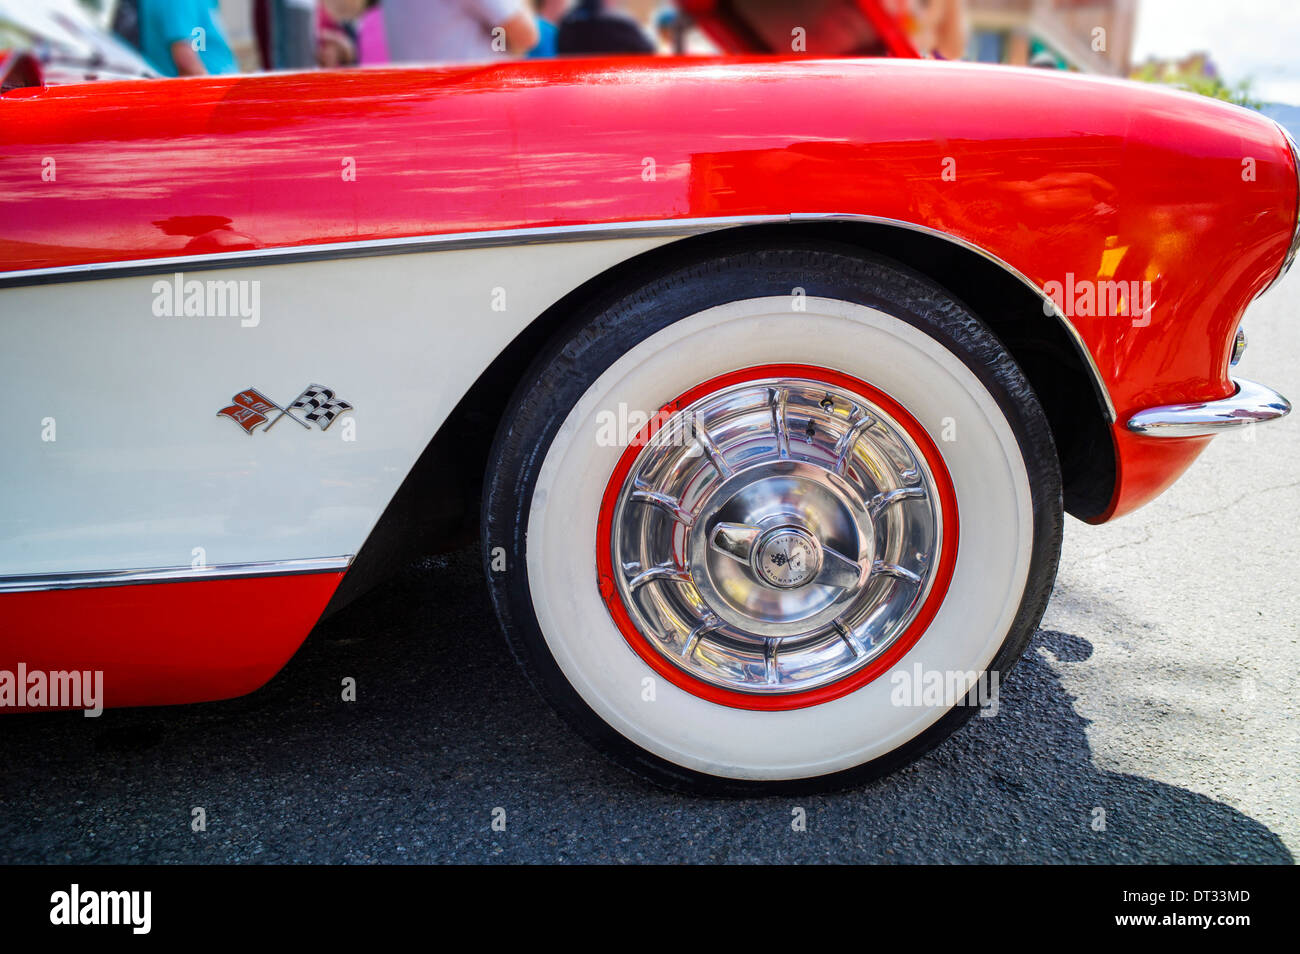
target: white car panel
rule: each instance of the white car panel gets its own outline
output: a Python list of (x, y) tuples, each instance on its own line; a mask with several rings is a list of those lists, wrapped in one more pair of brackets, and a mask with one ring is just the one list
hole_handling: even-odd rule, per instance
[[(173, 274), (76, 281), (0, 290), (0, 374), (5, 396), (0, 477), (6, 492), (0, 511), (0, 576), (186, 566), (201, 560), (210, 566), (355, 555), (418, 456), (470, 385), (523, 328), (572, 289), (619, 262), (674, 239), (668, 234), (574, 242), (423, 252), (352, 259), (234, 267), (185, 273), (182, 281), (259, 282), (243, 288), (249, 317), (156, 317)], [(216, 413), (250, 386), (284, 407), (311, 384), (323, 385), (354, 407), (324, 431), (287, 421), (249, 433)]]

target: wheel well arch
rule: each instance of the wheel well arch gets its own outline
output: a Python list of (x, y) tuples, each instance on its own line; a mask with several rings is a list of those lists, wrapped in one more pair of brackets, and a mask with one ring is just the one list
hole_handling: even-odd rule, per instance
[[(411, 559), (469, 544), (477, 535), (482, 479), (493, 437), (519, 380), (544, 345), (571, 320), (575, 312), (617, 297), (626, 288), (701, 252), (799, 239), (847, 244), (895, 260), (943, 286), (987, 324), (1021, 366), (1044, 407), (1057, 448), (1067, 512), (1084, 520), (1096, 518), (1109, 506), (1115, 484), (1116, 462), (1108, 405), (1089, 359), (1062, 319), (1053, 319), (1037, 289), (1008, 267), (973, 248), (938, 234), (884, 222), (827, 219), (730, 227), (682, 238), (623, 261), (575, 288), (537, 317), (491, 362), (457, 404), (423, 452), (376, 525), (326, 611), (328, 616)], [(458, 467), (439, 466), (454, 452)]]

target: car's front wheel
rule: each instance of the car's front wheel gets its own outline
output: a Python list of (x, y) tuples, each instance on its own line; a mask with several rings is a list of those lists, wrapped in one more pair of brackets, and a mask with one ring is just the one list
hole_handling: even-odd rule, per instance
[(669, 785), (716, 790), (839, 784), (885, 772), (931, 747), (956, 728), (1020, 653), (1046, 607), (1061, 543), (1061, 487), (1056, 455), (1044, 414), (1019, 368), (988, 329), (939, 286), (900, 265), (834, 244), (718, 251), (592, 306), (556, 339), (521, 383), (494, 446), (484, 501), (484, 546), (493, 598), (507, 636), (535, 685), (576, 729), (622, 763)]

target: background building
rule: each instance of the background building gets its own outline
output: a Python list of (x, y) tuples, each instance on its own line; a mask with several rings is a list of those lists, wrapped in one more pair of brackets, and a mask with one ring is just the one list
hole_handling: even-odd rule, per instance
[(1130, 73), (1138, 0), (966, 0), (970, 33), (967, 57), (981, 61), (1025, 65), (1041, 54), (1051, 55), (1059, 66), (1105, 75), (1126, 76)]

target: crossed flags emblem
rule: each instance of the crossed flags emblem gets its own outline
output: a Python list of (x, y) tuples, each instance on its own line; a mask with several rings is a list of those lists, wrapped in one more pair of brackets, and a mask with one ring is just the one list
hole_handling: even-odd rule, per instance
[[(335, 391), (320, 385), (310, 383), (297, 398), (286, 407), (281, 407), (259, 391), (250, 387), (233, 396), (231, 404), (218, 411), (217, 415), (231, 420), (251, 436), (254, 430), (264, 424), (264, 432), (269, 430), (285, 416), (307, 429), (314, 423), (324, 432), (340, 414), (353, 409), (351, 404), (336, 398)], [(269, 416), (272, 411), (280, 411), (273, 419)]]

